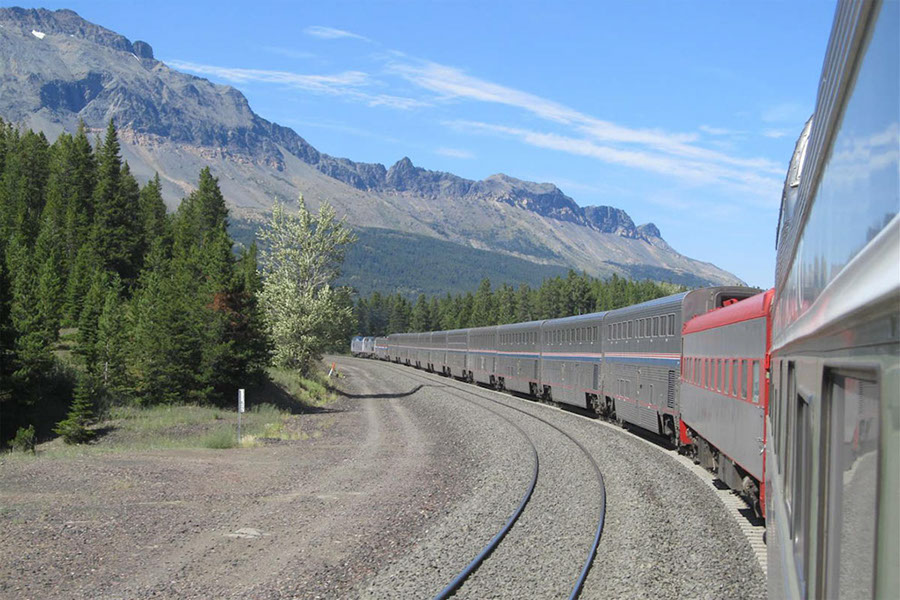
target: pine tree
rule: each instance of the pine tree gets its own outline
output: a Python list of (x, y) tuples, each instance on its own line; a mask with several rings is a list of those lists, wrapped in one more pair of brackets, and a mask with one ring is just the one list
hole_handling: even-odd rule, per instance
[(98, 342), (98, 327), (111, 277), (107, 272), (98, 268), (93, 271), (89, 288), (85, 296), (82, 310), (78, 320), (77, 347), (75, 351), (82, 359), (87, 372), (96, 376), (101, 369)]
[(91, 239), (104, 269), (114, 272), (125, 282), (131, 282), (137, 275), (136, 258), (140, 241), (139, 232), (139, 214), (138, 199), (130, 172), (127, 166), (123, 168), (119, 154), (120, 149), (113, 121), (109, 122), (104, 143), (98, 150), (98, 176), (93, 195), (94, 217)]
[(85, 443), (93, 439), (95, 433), (87, 427), (94, 421), (93, 408), (93, 399), (97, 391), (96, 383), (90, 375), (81, 374), (78, 378), (73, 396), (73, 400), (66, 419), (58, 423), (54, 429), (55, 433), (61, 435), (67, 444), (78, 444)]
[(495, 298), (495, 316), (492, 324), (504, 324), (516, 322), (515, 292), (508, 284), (503, 284), (497, 291)]
[(537, 319), (537, 317), (534, 311), (534, 294), (529, 286), (523, 283), (519, 288), (516, 297), (516, 315), (515, 322), (526, 322)]
[(98, 316), (95, 348), (99, 380), (105, 392), (115, 401), (121, 401), (126, 396), (128, 389), (128, 377), (126, 373), (128, 341), (128, 325), (122, 283), (113, 275), (108, 283), (103, 300), (102, 310)]
[(72, 139), (69, 150), (61, 158), (61, 168), (67, 175), (65, 188), (62, 192), (66, 199), (65, 203), (66, 263), (73, 269), (78, 253), (90, 237), (94, 214), (93, 197), (97, 174), (96, 162), (91, 144), (86, 135), (84, 124), (82, 120), (76, 134)]
[(169, 223), (167, 217), (165, 204), (163, 200), (158, 172), (154, 177), (140, 192), (140, 214), (141, 236), (140, 252), (141, 256), (146, 256), (155, 244), (162, 244), (168, 247), (170, 239)]
[(428, 312), (428, 305), (425, 294), (420, 294), (415, 304), (412, 309), (411, 313), (409, 326), (411, 331), (416, 332), (425, 332), (430, 331), (430, 321)]
[(468, 325), (461, 325), (471, 327), (479, 327), (493, 324), (496, 317), (495, 313), (494, 300), (489, 279), (483, 278), (475, 295), (469, 319), (467, 321)]

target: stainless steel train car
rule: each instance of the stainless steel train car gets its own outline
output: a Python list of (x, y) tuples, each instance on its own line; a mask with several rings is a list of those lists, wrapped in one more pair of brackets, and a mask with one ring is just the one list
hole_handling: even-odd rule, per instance
[(541, 388), (540, 373), (540, 331), (541, 321), (529, 322), (497, 326), (496, 339), (495, 385), (500, 389), (525, 393), (536, 394)]
[(461, 378), (467, 377), (467, 371), (466, 358), (468, 338), (468, 329), (455, 329), (447, 332), (447, 340), (445, 358), (442, 368), (442, 372), (450, 376)]
[(631, 423), (668, 437), (677, 445), (680, 422), (678, 401), (682, 327), (684, 320), (756, 294), (755, 290), (742, 287), (711, 287), (678, 294), (611, 311), (605, 315), (601, 329), (601, 342), (603, 353), (600, 412), (622, 422)]
[(356, 336), (351, 339), (351, 344), (350, 346), (352, 356), (360, 356), (362, 353), (362, 344), (363, 336)]
[(771, 364), (772, 393), (767, 422), (767, 534), (770, 598), (896, 598), (900, 590), (900, 313), (900, 117), (900, 34), (900, 4), (894, 1), (840, 2), (825, 59), (814, 116), (797, 145), (783, 193), (777, 241), (776, 289), (773, 304)]
[(696, 460), (733, 489), (743, 494), (756, 513), (762, 517), (765, 494), (764, 478), (765, 414), (768, 404), (768, 377), (773, 289), (729, 306), (695, 317), (684, 324), (681, 367), (680, 412), (681, 417), (680, 442), (691, 448)]
[(600, 371), (602, 363), (601, 330), (606, 312), (600, 312), (591, 314), (543, 321), (541, 328), (541, 375), (539, 383), (544, 396), (555, 401), (584, 408), (590, 408), (597, 403), (600, 393)]
[(438, 331), (432, 333), (431, 341), (429, 349), (428, 360), (425, 368), (430, 372), (441, 371), (446, 361), (447, 335), (447, 331)]
[(467, 372), (469, 382), (495, 385), (497, 350), (496, 336), (498, 327), (493, 325), (486, 327), (468, 329), (467, 353), (466, 358)]
[(388, 350), (389, 350), (387, 337), (374, 337), (374, 356), (381, 360), (388, 360)]

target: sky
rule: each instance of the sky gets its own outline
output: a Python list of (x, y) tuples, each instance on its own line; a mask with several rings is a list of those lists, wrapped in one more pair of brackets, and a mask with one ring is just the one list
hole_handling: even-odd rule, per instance
[(238, 88), (259, 116), (292, 128), (321, 152), (389, 166), (406, 155), (415, 165), (478, 180), (500, 172), (525, 180), (554, 183), (580, 205), (610, 205), (625, 210), (637, 224), (654, 222), (669, 245), (687, 256), (716, 264), (755, 286), (770, 287), (774, 280), (774, 242), (782, 185), (796, 139), (812, 113), (834, 10), (833, 1), (781, 2), (690, 2), (683, 0), (628, 2), (469, 2), (465, 1), (191, 2), (47, 2), (45, 8), (71, 8), (85, 18), (130, 38), (150, 42), (157, 58), (178, 69)]

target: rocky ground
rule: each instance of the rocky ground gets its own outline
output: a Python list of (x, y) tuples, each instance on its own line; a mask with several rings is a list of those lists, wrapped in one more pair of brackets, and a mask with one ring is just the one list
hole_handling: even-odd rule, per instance
[[(244, 598), (431, 597), (497, 532), (516, 504), (531, 473), (527, 443), (510, 425), (480, 407), (449, 396), (450, 380), (404, 373), (399, 367), (347, 358), (337, 359), (346, 395), (322, 410), (301, 416), (305, 439), (246, 449), (129, 451), (68, 458), (0, 457), (0, 598)], [(607, 527), (583, 597), (764, 597), (764, 578), (736, 527), (709, 491), (691, 475), (625, 433), (603, 428), (559, 411), (549, 418), (580, 439), (600, 463), (607, 481), (608, 507)], [(574, 527), (579, 516), (573, 513), (566, 523), (532, 517), (509, 540), (528, 539), (529, 553), (506, 552), (518, 568), (506, 568), (499, 550), (492, 569), (502, 577), (495, 589), (484, 576), (462, 594), (468, 597), (516, 597), (546, 595), (542, 573), (567, 560), (565, 539), (541, 544), (540, 537)], [(546, 468), (557, 470), (571, 458), (522, 415), (522, 424), (544, 449)], [(549, 501), (568, 481), (558, 472), (539, 491)], [(531, 410), (541, 410), (519, 399), (500, 400)], [(502, 410), (487, 399), (473, 400)]]

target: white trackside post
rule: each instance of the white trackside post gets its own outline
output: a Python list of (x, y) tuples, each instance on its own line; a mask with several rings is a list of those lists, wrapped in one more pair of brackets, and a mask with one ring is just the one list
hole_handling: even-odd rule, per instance
[(242, 443), (241, 442), (241, 416), (245, 409), (245, 390), (242, 388), (238, 390), (238, 444)]

